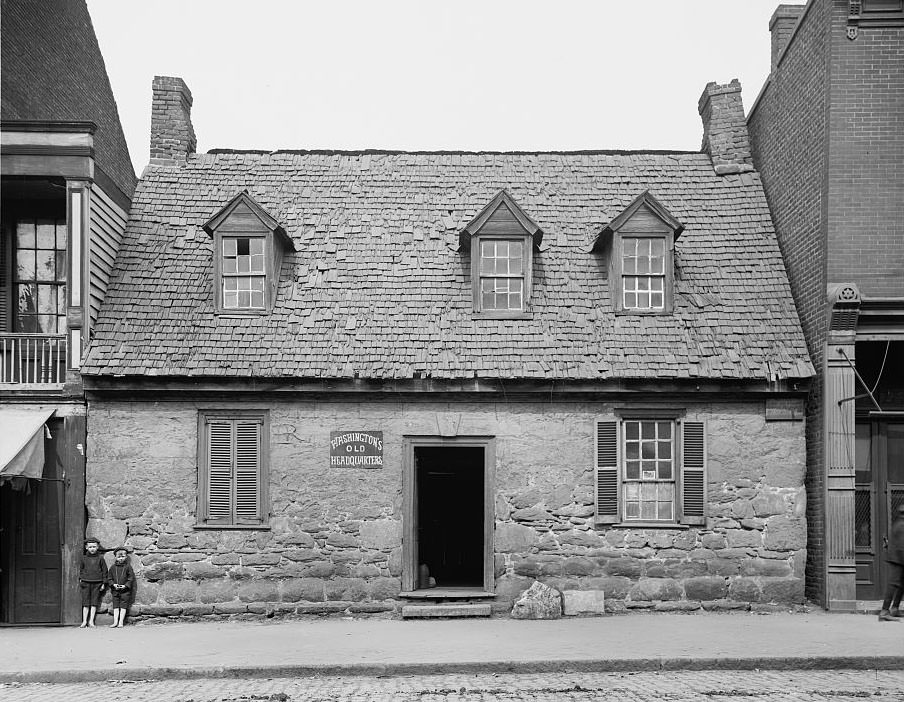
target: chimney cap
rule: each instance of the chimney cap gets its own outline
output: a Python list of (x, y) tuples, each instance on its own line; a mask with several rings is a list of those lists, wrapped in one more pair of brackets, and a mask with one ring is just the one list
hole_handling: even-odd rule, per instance
[(728, 83), (720, 84), (714, 81), (708, 82), (698, 102), (698, 112), (702, 114), (706, 104), (712, 96), (729, 94), (734, 93), (740, 93), (742, 89), (740, 82), (736, 77)]
[(801, 5), (779, 4), (770, 19), (769, 24), (769, 30), (773, 31), (775, 24), (782, 20), (792, 20), (796, 22), (802, 15), (807, 5)]

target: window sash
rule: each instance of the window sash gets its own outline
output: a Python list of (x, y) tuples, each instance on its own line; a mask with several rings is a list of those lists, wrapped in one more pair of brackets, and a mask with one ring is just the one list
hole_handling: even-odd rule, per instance
[(520, 240), (491, 238), (479, 240), (479, 291), (480, 309), (486, 311), (503, 312), (520, 311), (524, 310), (526, 264), (525, 257), (526, 243)]
[(266, 310), (267, 265), (267, 245), (265, 236), (241, 236), (221, 236), (219, 264), (221, 306), (222, 310)]
[(621, 466), (622, 494), (624, 510), (623, 517), (624, 521), (675, 521), (677, 516), (675, 424), (672, 420), (645, 419), (641, 420), (622, 420), (622, 457)]
[(236, 275), (234, 276), (224, 276), (222, 283), (222, 305), (224, 309), (265, 309), (265, 294), (266, 276)]
[(16, 222), (14, 241), (15, 247), (13, 273), (14, 331), (24, 333), (36, 333), (53, 334), (65, 332), (67, 303), (66, 286), (66, 255), (67, 228), (65, 219), (27, 218)]
[(665, 293), (667, 254), (664, 237), (624, 237), (622, 241), (621, 273), (622, 277), (622, 304), (625, 309), (638, 309), (661, 310), (665, 308)]

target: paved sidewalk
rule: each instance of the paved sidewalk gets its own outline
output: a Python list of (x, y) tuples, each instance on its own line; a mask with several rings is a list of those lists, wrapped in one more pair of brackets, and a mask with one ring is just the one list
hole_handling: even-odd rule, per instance
[(803, 614), (702, 613), (698, 614), (639, 614), (546, 621), (521, 621), (509, 619), (447, 620), (329, 619), (265, 622), (207, 622), (128, 626), (122, 629), (30, 628), (0, 630), (0, 682), (67, 682), (109, 680), (146, 680), (210, 677), (273, 677), (327, 675), (369, 675), (516, 672), (583, 672), (731, 669), (904, 669), (904, 623), (880, 623), (874, 615), (815, 612)]

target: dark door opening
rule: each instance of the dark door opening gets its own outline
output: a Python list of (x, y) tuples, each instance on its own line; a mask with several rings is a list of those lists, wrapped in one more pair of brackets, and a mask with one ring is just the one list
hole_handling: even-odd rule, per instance
[(484, 449), (480, 447), (415, 447), (415, 490), (417, 509), (417, 561), (418, 569), (417, 588), (482, 587), (484, 583), (484, 522), (485, 516), (484, 493)]
[(52, 438), (44, 438), (45, 459), (43, 480), (30, 480), (17, 491), (9, 482), (0, 489), (0, 598), (0, 622), (14, 624), (60, 623), (61, 619), (62, 585), (61, 523), (63, 491), (61, 462), (57, 448), (57, 439), (62, 433), (62, 421), (50, 421), (48, 425)]

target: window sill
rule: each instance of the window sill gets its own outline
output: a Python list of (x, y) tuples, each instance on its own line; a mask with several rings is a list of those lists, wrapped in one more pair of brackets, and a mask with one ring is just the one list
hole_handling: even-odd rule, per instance
[(256, 525), (236, 525), (228, 524), (214, 525), (201, 523), (193, 525), (193, 530), (236, 530), (259, 531), (270, 531), (271, 529), (270, 525), (266, 524)]
[(628, 309), (618, 309), (614, 311), (616, 316), (661, 316), (672, 315), (672, 309), (658, 310)]
[(532, 314), (528, 312), (499, 312), (475, 311), (471, 315), (472, 319), (484, 319), (507, 320), (511, 320), (532, 319)]
[(217, 317), (225, 319), (238, 319), (242, 318), (263, 316), (269, 314), (269, 311), (263, 309), (259, 310), (255, 309), (256, 310), (219, 310), (215, 313)]
[(652, 522), (632, 521), (612, 523), (608, 523), (598, 521), (594, 522), (597, 527), (604, 526), (619, 528), (665, 529), (680, 530), (686, 530), (690, 528), (690, 525), (668, 522)]

